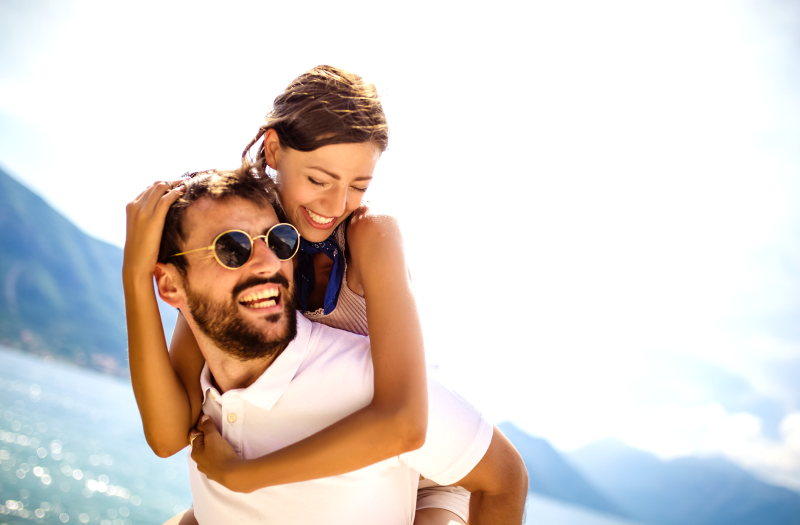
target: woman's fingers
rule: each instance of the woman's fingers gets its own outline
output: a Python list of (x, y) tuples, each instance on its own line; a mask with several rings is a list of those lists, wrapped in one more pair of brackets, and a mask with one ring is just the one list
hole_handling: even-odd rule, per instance
[(202, 432), (197, 432), (196, 434), (190, 433), (190, 445), (192, 449), (192, 457), (194, 458), (196, 454), (201, 453), (204, 448), (205, 443), (204, 440), (204, 436)]
[(174, 179), (170, 181), (157, 181), (149, 185), (132, 200), (131, 204), (144, 198), (146, 194), (149, 195), (155, 191), (160, 187), (163, 191), (165, 185), (167, 190), (163, 193), (179, 187), (185, 183), (186, 179)]
[(170, 191), (170, 182), (166, 181), (158, 181), (146, 189), (133, 203), (133, 212), (143, 213), (149, 216), (153, 214), (163, 197), (176, 192)]
[(144, 210), (152, 214), (159, 203), (162, 197), (170, 191), (171, 187), (171, 183), (167, 181), (159, 181), (153, 185), (143, 207)]
[(146, 189), (138, 198), (127, 206), (127, 232), (124, 256), (124, 266), (131, 275), (150, 275), (156, 265), (165, 218), (169, 208), (182, 194), (185, 188), (181, 186), (169, 191), (170, 183), (165, 181), (157, 181)]
[(140, 208), (141, 204), (147, 197), (151, 193), (153, 188), (157, 183), (149, 185), (132, 200), (128, 204), (126, 208), (129, 214), (134, 211), (136, 211)]
[(198, 428), (194, 428), (190, 431), (189, 435), (189, 439), (190, 445), (193, 445), (195, 439), (201, 436), (203, 436), (203, 432), (197, 429)]
[(164, 220), (170, 206), (182, 196), (185, 190), (185, 187), (181, 181), (165, 194), (161, 196), (154, 210), (154, 214), (160, 221)]

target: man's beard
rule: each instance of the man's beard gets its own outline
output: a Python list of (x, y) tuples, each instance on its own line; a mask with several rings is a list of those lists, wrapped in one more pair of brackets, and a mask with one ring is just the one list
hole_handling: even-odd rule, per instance
[[(294, 283), (290, 286), (288, 281), (281, 273), (268, 278), (254, 277), (237, 285), (232, 293), (230, 302), (215, 304), (203, 294), (197, 293), (186, 283), (188, 305), (194, 319), (200, 329), (217, 347), (240, 360), (244, 361), (278, 355), (295, 338), (297, 330), (296, 312), (297, 302)], [(284, 305), (283, 313), (286, 317), (286, 329), (284, 333), (271, 336), (252, 326), (240, 315), (235, 298), (242, 290), (267, 283), (275, 283), (281, 285), (281, 300)], [(278, 323), (283, 315), (279, 313), (265, 316), (265, 320), (271, 323)]]

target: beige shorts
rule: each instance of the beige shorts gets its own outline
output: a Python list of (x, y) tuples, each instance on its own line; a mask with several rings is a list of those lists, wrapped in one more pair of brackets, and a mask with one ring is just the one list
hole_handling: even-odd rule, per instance
[(469, 506), (470, 493), (461, 487), (455, 486), (441, 486), (427, 479), (421, 479), (418, 488), (416, 509), (437, 508), (446, 510), (452, 512), (461, 518), (465, 523), (468, 522)]

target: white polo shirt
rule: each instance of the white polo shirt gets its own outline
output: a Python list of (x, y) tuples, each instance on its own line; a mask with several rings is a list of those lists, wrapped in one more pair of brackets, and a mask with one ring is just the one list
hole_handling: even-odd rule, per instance
[[(249, 494), (232, 492), (200, 473), (189, 455), (190, 477), (196, 517), (201, 525), (256, 523), (303, 525), (413, 524), (419, 474), (442, 485), (452, 484), (466, 476), (485, 454), (491, 440), (493, 428), (474, 407), (435, 381), (429, 379), (429, 422), (426, 444), (420, 449), (344, 475), (265, 488)], [(249, 459), (259, 457), (301, 440), (336, 422), (368, 404), (373, 396), (373, 370), (368, 338), (311, 322), (297, 314), (298, 335), (258, 380), (246, 388), (220, 393), (212, 385), (209, 369), (205, 366), (201, 378), (204, 397), (203, 411), (214, 418), (220, 432), (242, 458)]]

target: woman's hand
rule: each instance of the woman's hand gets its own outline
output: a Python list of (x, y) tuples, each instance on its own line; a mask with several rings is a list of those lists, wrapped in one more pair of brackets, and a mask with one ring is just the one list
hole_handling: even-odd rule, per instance
[(151, 280), (156, 265), (164, 223), (169, 207), (182, 195), (184, 190), (183, 180), (179, 179), (171, 182), (159, 181), (150, 186), (126, 206), (127, 222), (126, 242), (124, 252), (123, 277), (135, 279), (145, 277)]
[(230, 490), (240, 492), (248, 492), (240, 479), (236, 475), (237, 468), (245, 462), (236, 453), (227, 441), (225, 441), (219, 433), (213, 419), (207, 415), (203, 415), (196, 429), (190, 431), (190, 440), (192, 447), (191, 457), (197, 465), (199, 471), (204, 474), (211, 480), (221, 484)]

